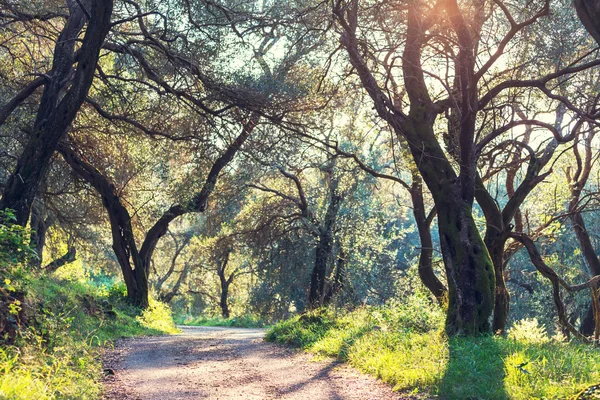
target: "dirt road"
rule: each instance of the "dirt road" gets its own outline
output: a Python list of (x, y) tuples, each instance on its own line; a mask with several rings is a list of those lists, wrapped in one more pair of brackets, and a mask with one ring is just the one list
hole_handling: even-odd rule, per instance
[(404, 398), (385, 385), (348, 367), (333, 360), (314, 362), (310, 356), (285, 347), (263, 341), (264, 330), (253, 329), (199, 327), (183, 327), (180, 335), (122, 340), (116, 344), (115, 350), (107, 352), (105, 359), (105, 368), (113, 368), (116, 374), (105, 379), (106, 399), (153, 400), (226, 399), (249, 400), (267, 399), (330, 400), (353, 399), (367, 400), (400, 399)]

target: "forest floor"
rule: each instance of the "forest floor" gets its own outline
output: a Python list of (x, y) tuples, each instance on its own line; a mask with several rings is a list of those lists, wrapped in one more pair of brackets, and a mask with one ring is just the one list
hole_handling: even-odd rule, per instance
[(116, 374), (105, 377), (105, 399), (147, 400), (230, 399), (252, 400), (265, 399), (325, 399), (330, 400), (353, 399), (369, 400), (408, 399), (402, 395), (393, 392), (390, 387), (335, 360), (313, 360), (312, 356), (287, 347), (263, 341), (264, 330), (258, 329), (203, 327), (181, 327), (183, 333), (178, 335), (124, 339), (117, 342), (114, 349), (106, 352), (103, 367), (113, 369)]

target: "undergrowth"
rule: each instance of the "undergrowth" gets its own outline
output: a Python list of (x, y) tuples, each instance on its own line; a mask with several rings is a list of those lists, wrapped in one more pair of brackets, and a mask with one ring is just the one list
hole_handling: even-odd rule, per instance
[(319, 310), (281, 322), (269, 329), (266, 340), (297, 346), (320, 356), (335, 357), (348, 362), (359, 369), (393, 385), (394, 389), (408, 393), (421, 394), (426, 398), (437, 396), (442, 399), (551, 399), (570, 398), (586, 387), (600, 383), (600, 352), (591, 346), (566, 341), (561, 337), (550, 338), (534, 319), (515, 324), (506, 337), (490, 336), (448, 338), (443, 332), (443, 313), (423, 296), (417, 295), (402, 303), (393, 303), (383, 307), (364, 307), (349, 313), (337, 314), (330, 310)]
[(15, 343), (9, 346), (0, 346), (0, 399), (95, 399), (99, 397), (101, 388), (99, 383), (102, 372), (100, 359), (101, 347), (109, 345), (117, 338), (145, 335), (152, 335), (177, 332), (168, 307), (161, 303), (152, 302), (151, 307), (143, 312), (127, 303), (119, 288), (109, 289), (84, 283), (43, 277), (30, 279), (26, 284), (27, 292), (26, 301), (21, 304), (28, 319), (27, 326), (20, 330)]
[(249, 315), (244, 315), (246, 316), (234, 317), (226, 319), (221, 317), (211, 317), (203, 316), (199, 317), (183, 316), (176, 316), (175, 320), (179, 325), (194, 326), (206, 326), (229, 327), (254, 328), (261, 328), (267, 326), (264, 321), (256, 317)]

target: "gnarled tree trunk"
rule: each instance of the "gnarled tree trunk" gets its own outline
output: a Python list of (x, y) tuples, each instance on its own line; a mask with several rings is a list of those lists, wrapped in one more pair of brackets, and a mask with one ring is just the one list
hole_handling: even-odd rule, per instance
[(345, 8), (335, 8), (334, 12), (343, 30), (341, 42), (347, 51), (352, 65), (355, 69), (379, 116), (393, 128), (398, 137), (405, 139), (422, 178), (432, 195), (437, 212), (441, 248), (448, 282), (448, 311), (445, 328), (449, 334), (474, 334), (490, 331), (489, 321), (494, 305), (495, 282), (492, 261), (475, 223), (472, 212), (474, 198), (477, 158), (474, 139), (476, 114), (478, 109), (477, 86), (474, 74), (474, 38), (462, 19), (456, 2), (452, 1), (443, 4), (456, 34), (460, 49), (456, 65), (458, 95), (454, 99), (461, 117), (457, 137), (460, 171), (457, 175), (436, 137), (433, 127), (439, 113), (444, 111), (430, 99), (421, 62), (421, 50), (428, 27), (434, 21), (420, 16), (418, 7), (409, 8), (407, 15), (406, 37), (402, 65), (404, 85), (410, 106), (408, 115), (391, 102), (378, 83), (362, 55), (356, 34), (358, 3), (352, 2)]
[[(47, 171), (51, 158), (57, 147), (59, 142), (74, 119), (86, 96), (93, 80), (100, 49), (109, 30), (113, 4), (112, 0), (97, 0), (89, 2), (73, 2), (68, 19), (57, 40), (54, 52), (52, 68), (48, 75), (30, 138), (18, 160), (16, 168), (9, 178), (0, 201), (0, 209), (15, 209), (16, 222), (23, 227), (27, 224), (31, 210), (31, 206), (39, 186)], [(82, 44), (75, 60), (75, 45), (86, 20), (86, 13), (90, 18)], [(69, 79), (75, 62), (77, 62), (77, 68), (73, 78)], [(81, 8), (91, 3), (91, 12)], [(70, 84), (65, 95), (64, 90)]]

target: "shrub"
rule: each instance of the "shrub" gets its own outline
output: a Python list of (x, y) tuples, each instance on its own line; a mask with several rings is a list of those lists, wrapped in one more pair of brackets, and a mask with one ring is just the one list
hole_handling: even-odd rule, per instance
[(149, 307), (140, 314), (137, 319), (143, 327), (167, 333), (178, 333), (179, 331), (173, 321), (171, 309), (164, 303), (155, 300), (151, 298)]
[(510, 329), (508, 333), (508, 338), (525, 343), (542, 344), (547, 343), (551, 341), (545, 328), (539, 324), (538, 320), (534, 318), (530, 319), (524, 319), (516, 322)]

